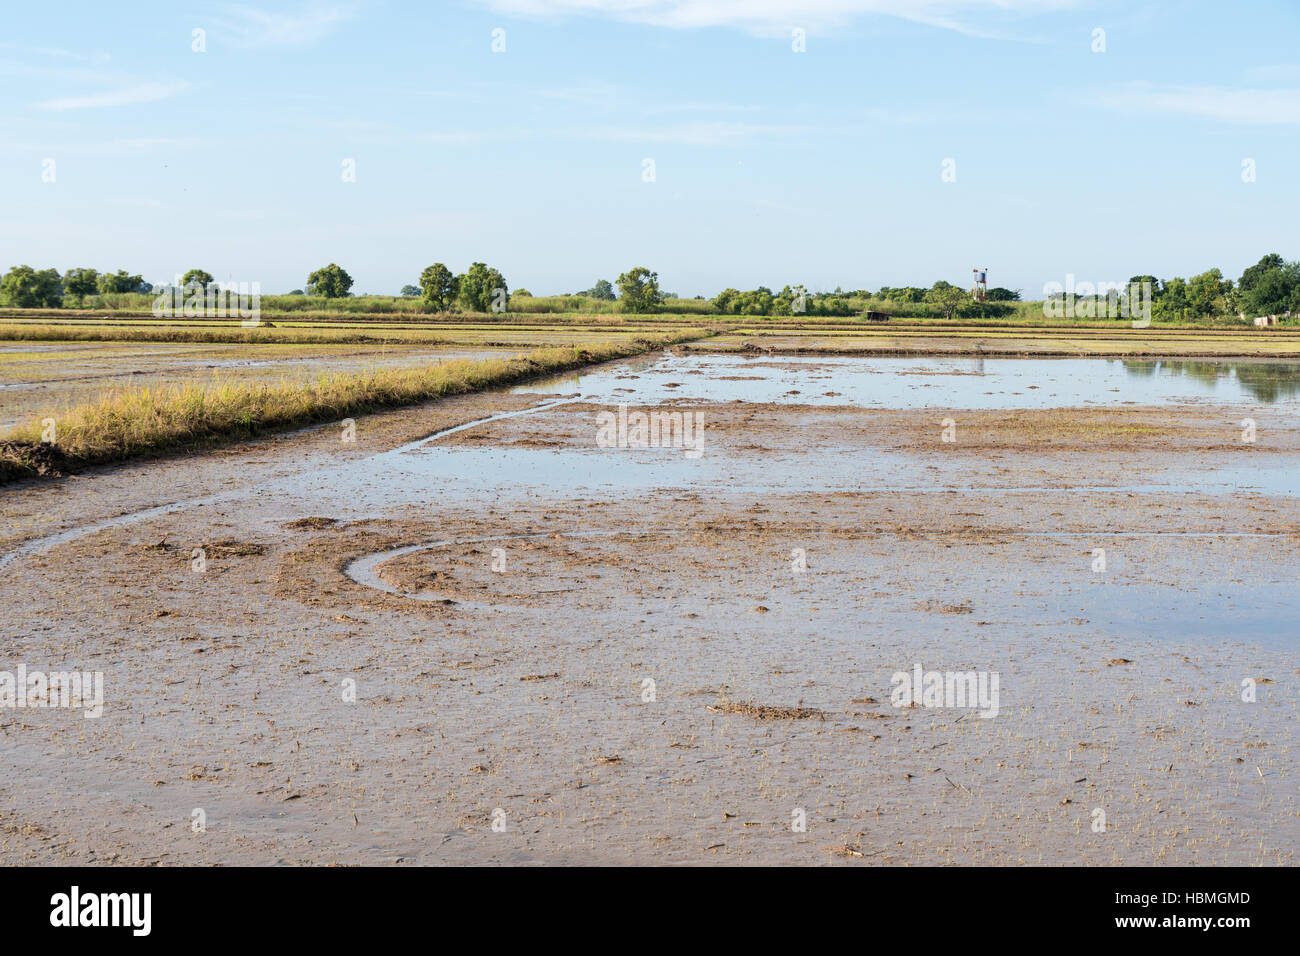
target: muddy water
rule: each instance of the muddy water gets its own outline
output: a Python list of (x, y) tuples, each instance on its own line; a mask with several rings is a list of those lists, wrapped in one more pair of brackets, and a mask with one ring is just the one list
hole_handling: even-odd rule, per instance
[[(1300, 365), (1262, 362), (1122, 362), (1104, 359), (976, 360), (859, 358), (755, 360), (728, 356), (664, 353), (606, 366), (592, 373), (564, 375), (510, 389), (514, 394), (552, 396), (532, 407), (486, 415), (380, 454), (269, 481), (260, 490), (293, 508), (318, 508), (354, 521), (436, 499), (465, 506), (484, 498), (547, 496), (607, 500), (657, 489), (749, 495), (854, 492), (858, 493), (1039, 495), (1053, 493), (1300, 495), (1294, 459), (1278, 457), (1243, 462), (1217, 457), (1138, 462), (1091, 453), (1057, 456), (1057, 470), (1010, 468), (998, 457), (988, 460), (924, 456), (863, 442), (859, 435), (794, 443), (786, 448), (714, 442), (707, 434), (714, 401), (782, 406), (974, 409), (1062, 408), (1074, 403), (1123, 405), (1170, 406), (1192, 406), (1210, 399), (1244, 401), (1246, 379), (1272, 382), (1271, 399), (1291, 410), (1279, 393), (1300, 375)], [(596, 415), (606, 404), (662, 405), (698, 413), (706, 433), (698, 458), (679, 448), (598, 448)], [(121, 524), (237, 499), (246, 492), (234, 491), (176, 502), (72, 529), (28, 545), (20, 553), (30, 553)], [(476, 446), (456, 442), (458, 435), (527, 416), (531, 420), (509, 438)], [(1121, 391), (1112, 386), (1128, 377), (1139, 383), (1137, 390)], [(1235, 416), (1224, 424), (1225, 432), (1238, 429)], [(0, 570), (18, 555), (0, 555)]]
[[(997, 377), (913, 362), (777, 361), (656, 356), (508, 394), (470, 397), (393, 416), (438, 423), (356, 456), (329, 425), (272, 448), (144, 465), (13, 492), (5, 518), (58, 514), (86, 526), (29, 542), (0, 575), (10, 594), (2, 668), (60, 662), (107, 671), (108, 709), (100, 722), (61, 713), (0, 714), (10, 772), (0, 778), (0, 823), (13, 861), (310, 862), (1295, 863), (1300, 856), (1296, 775), (1300, 498), (1282, 486), (1246, 491), (1262, 472), (1295, 472), (1300, 444), (1285, 395), (1263, 405), (1229, 366), (1174, 373), (1096, 361), (1075, 374), (1053, 360), (1036, 381), (1020, 365)], [(677, 449), (598, 448), (595, 413), (617, 402), (701, 410), (708, 439), (698, 460)], [(999, 716), (890, 705), (891, 674), (924, 667), (994, 672), (1002, 679)], [(757, 719), (724, 709), (728, 701), (817, 710), (813, 719)], [(1243, 415), (1259, 417), (1261, 445), (1245, 451), (1236, 436)], [(191, 570), (193, 547), (228, 542), (204, 573)], [(1133, 379), (1143, 404), (1094, 386)], [(207, 809), (210, 832), (195, 839), (187, 823), (194, 807)], [(939, 421), (956, 419), (958, 442), (940, 444)], [(807, 810), (808, 833), (790, 832), (791, 808)], [(357, 679), (359, 703), (339, 699), (342, 679)], [(1034, 417), (1067, 395), (1079, 410)], [(1257, 703), (1241, 700), (1243, 679), (1259, 680)], [(496, 807), (509, 818), (505, 835), (487, 825)], [(1096, 807), (1109, 814), (1107, 834), (1090, 829)], [(381, 426), (359, 419), (359, 444)]]
[(563, 393), (580, 392), (585, 399), (607, 403), (649, 403), (671, 401), (685, 394), (696, 399), (888, 408), (1036, 409), (1089, 406), (1166, 405), (1202, 402), (1221, 404), (1280, 404), (1293, 409), (1300, 406), (1300, 364), (1266, 361), (1071, 359), (894, 358), (818, 357), (788, 356), (760, 358), (695, 354), (659, 356), (629, 370), (604, 368), (521, 387), (520, 391)]

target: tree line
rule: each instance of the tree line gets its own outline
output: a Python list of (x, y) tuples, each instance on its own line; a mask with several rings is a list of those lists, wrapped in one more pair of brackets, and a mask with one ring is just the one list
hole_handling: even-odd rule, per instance
[(64, 296), (71, 296), (80, 305), (88, 295), (138, 292), (150, 293), (154, 287), (139, 275), (131, 275), (124, 270), (100, 273), (95, 269), (83, 268), (69, 269), (66, 275), (61, 276), (55, 268), (36, 270), (26, 264), (12, 267), (0, 280), (0, 304), (21, 308), (62, 308)]
[(1272, 314), (1300, 313), (1300, 261), (1287, 261), (1278, 253), (1269, 253), (1245, 270), (1238, 280), (1225, 279), (1218, 267), (1186, 279), (1178, 277), (1160, 281), (1151, 275), (1132, 276), (1129, 283), (1150, 283), (1153, 318), (1167, 320), (1232, 315), (1250, 318)]
[[(756, 316), (828, 315), (845, 316), (856, 314), (867, 300), (924, 305), (947, 318), (1010, 315), (1022, 292), (995, 286), (982, 303), (973, 301), (969, 291), (940, 279), (930, 287), (881, 287), (875, 294), (868, 290), (809, 292), (801, 286), (786, 285), (778, 292), (764, 286), (752, 290), (724, 289), (709, 301), (698, 295), (700, 309), (723, 315)], [(1172, 321), (1236, 315), (1249, 317), (1285, 313), (1300, 314), (1300, 261), (1289, 261), (1271, 252), (1233, 281), (1216, 268), (1191, 277), (1160, 280), (1151, 275), (1132, 276), (1129, 282), (1150, 284), (1153, 317)], [(124, 270), (100, 272), (91, 268), (72, 268), (62, 275), (54, 268), (38, 270), (24, 264), (10, 269), (0, 280), (0, 306), (23, 308), (61, 308), (69, 298), (80, 308), (88, 296), (121, 293), (154, 293), (166, 290)], [(401, 295), (419, 298), (424, 312), (506, 312), (512, 293), (501, 271), (482, 262), (473, 262), (464, 273), (456, 273), (443, 263), (434, 263), (423, 270), (417, 284), (404, 286)], [(673, 296), (662, 291), (657, 273), (640, 265), (620, 274), (614, 283), (602, 278), (575, 296), (620, 303), (622, 312), (649, 313), (661, 311)], [(331, 263), (311, 272), (304, 288), (289, 293), (339, 300), (350, 296), (354, 280), (341, 266)], [(180, 278), (181, 285), (202, 294), (215, 279), (204, 269), (190, 269)], [(530, 297), (522, 288), (515, 295)]]

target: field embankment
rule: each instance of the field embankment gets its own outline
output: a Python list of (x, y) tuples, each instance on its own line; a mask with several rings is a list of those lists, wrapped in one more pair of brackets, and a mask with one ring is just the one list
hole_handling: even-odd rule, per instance
[[(522, 357), (478, 360), (460, 359), (429, 366), (326, 375), (308, 383), (203, 385), (188, 383), (118, 389), (93, 402), (40, 418), (10, 432), (0, 444), (0, 483), (38, 475), (55, 476), (71, 468), (211, 446), (258, 435), (500, 386), (638, 354), (708, 335), (696, 329), (624, 342), (535, 350)], [(54, 421), (54, 442), (42, 442), (43, 418)]]
[[(147, 342), (203, 343), (212, 344), (362, 344), (390, 345), (411, 344), (411, 335), (386, 335), (369, 331), (330, 329), (279, 328), (274, 326), (240, 327), (131, 326), (51, 324), (32, 325), (22, 324), (2, 324), (0, 328), (0, 341)], [(449, 344), (448, 340), (432, 335), (419, 337), (420, 344), (434, 345)]]

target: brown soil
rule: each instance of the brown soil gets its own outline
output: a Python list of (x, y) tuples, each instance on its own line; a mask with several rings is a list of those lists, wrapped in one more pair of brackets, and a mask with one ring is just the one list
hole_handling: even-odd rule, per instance
[(56, 445), (42, 442), (0, 441), (0, 483), (11, 477), (34, 476), (46, 478), (64, 478), (74, 473), (76, 469), (70, 459)]
[[(484, 471), (456, 481), (362, 471), (368, 458), (448, 426), (541, 403), (543, 396), (482, 394), (358, 420), (355, 444), (317, 428), (186, 459), (93, 470), (64, 482), (18, 486), (0, 496), (3, 552), (148, 508), (191, 503), (32, 550), (4, 568), (6, 664), (104, 671), (107, 695), (102, 719), (60, 710), (0, 710), (7, 773), (0, 780), (0, 850), (9, 863), (633, 863), (1294, 865), (1300, 858), (1295, 725), (1300, 656), (1288, 628), (1300, 566), (1300, 502), (1293, 496), (1097, 490), (1099, 470), (1136, 485), (1191, 468), (1241, 461), (1294, 461), (1300, 433), (1282, 414), (1260, 414), (1260, 445), (1236, 445), (1237, 408), (1083, 409), (1036, 415), (957, 412), (957, 442), (943, 443), (934, 413), (696, 402), (686, 382), (681, 405), (706, 410), (710, 460), (738, 482), (628, 489), (521, 490)], [(563, 406), (446, 436), (441, 453), (512, 447), (602, 455), (594, 446), (594, 408)], [(938, 669), (999, 673), (1002, 710), (990, 720), (966, 710), (892, 705), (892, 676), (917, 664)], [(817, 490), (818, 471), (835, 456), (858, 456), (866, 473), (878, 448), (909, 476), (895, 488)], [(810, 490), (745, 491), (747, 469), (767, 462), (810, 475)], [(426, 599), (384, 593), (348, 576), (354, 559), (419, 545), (376, 566), (378, 579)], [(196, 574), (188, 556), (206, 542), (212, 562)], [(1256, 703), (1243, 702), (1241, 680), (1259, 678)], [(1104, 575), (1089, 567), (1097, 547), (1110, 557)], [(806, 811), (807, 833), (790, 829), (793, 810)], [(194, 808), (206, 810), (207, 832), (190, 828)], [(807, 571), (791, 571), (793, 550), (806, 553)], [(1106, 811), (1107, 831), (1093, 831), (1094, 810)], [(507, 831), (489, 826), (499, 808)]]

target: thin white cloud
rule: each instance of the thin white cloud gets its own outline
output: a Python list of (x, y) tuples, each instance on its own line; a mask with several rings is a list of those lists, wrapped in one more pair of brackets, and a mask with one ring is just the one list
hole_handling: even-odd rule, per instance
[(1180, 114), (1233, 123), (1255, 125), (1300, 125), (1300, 89), (1228, 89), (1216, 87), (1169, 86), (1162, 87), (1142, 82), (1120, 90), (1101, 93), (1099, 99), (1102, 105), (1111, 109), (1131, 112)]
[(615, 107), (619, 93), (613, 85), (602, 83), (590, 83), (583, 85), (564, 88), (537, 89), (537, 94), (543, 98), (609, 110)]
[(418, 133), (398, 138), (410, 141), (452, 147), (524, 140), (530, 138), (533, 134), (527, 130), (500, 129), (498, 130), (449, 130)]
[(0, 42), (0, 49), (16, 51), (22, 53), (99, 64), (108, 62), (110, 58), (109, 54), (102, 52), (91, 54), (84, 54), (60, 48), (44, 47), (29, 47), (9, 42)]
[(760, 107), (753, 105), (738, 105), (725, 103), (697, 102), (687, 102), (689, 103), (671, 104), (650, 108), (647, 112), (652, 115), (661, 114), (684, 113), (713, 113), (758, 112)]
[(0, 76), (11, 76), (46, 80), (70, 84), (108, 85), (125, 82), (124, 77), (120, 73), (106, 72), (78, 67), (74, 68), (66, 67), (38, 66), (11, 59), (0, 59)]
[(38, 143), (3, 143), (3, 149), (14, 151), (35, 152), (45, 156), (58, 156), (66, 154), (102, 154), (121, 153), (131, 151), (146, 151), (161, 148), (191, 148), (205, 145), (205, 141), (197, 138), (141, 137), (143, 138), (121, 138), (116, 140), (55, 143), (48, 142)]
[(786, 138), (806, 136), (810, 131), (808, 127), (755, 124), (717, 121), (689, 123), (657, 128), (643, 128), (620, 126), (600, 126), (574, 131), (573, 135), (583, 138), (603, 141), (659, 144), (659, 143), (700, 146), (738, 146), (755, 137)]
[(229, 4), (222, 7), (220, 15), (211, 19), (212, 25), (219, 34), (238, 46), (251, 49), (261, 48), (305, 46), (317, 42), (353, 16), (354, 10), (351, 5), (310, 3), (301, 7), (294, 13), (279, 13), (244, 4)]
[(603, 15), (621, 20), (677, 29), (733, 27), (764, 35), (788, 34), (792, 28), (799, 27), (819, 33), (842, 26), (862, 15), (877, 15), (897, 18), (981, 37), (996, 35), (982, 22), (986, 18), (1036, 14), (1074, 6), (1074, 0), (481, 0), (500, 13), (532, 16)]
[(756, 137), (780, 138), (805, 137), (812, 131), (812, 127), (752, 124), (733, 122), (695, 122), (668, 126), (644, 127), (611, 124), (569, 128), (554, 128), (539, 130), (505, 128), (484, 130), (452, 129), (420, 132), (396, 130), (386, 134), (380, 131), (353, 137), (355, 141), (365, 143), (426, 143), (450, 148), (476, 146), (493, 143), (560, 140), (564, 142), (580, 141), (682, 145), (710, 147), (739, 146)]
[(58, 111), (115, 107), (161, 100), (185, 91), (191, 86), (187, 81), (173, 84), (155, 83), (143, 83), (95, 93), (52, 99), (35, 104), (38, 109)]

